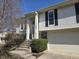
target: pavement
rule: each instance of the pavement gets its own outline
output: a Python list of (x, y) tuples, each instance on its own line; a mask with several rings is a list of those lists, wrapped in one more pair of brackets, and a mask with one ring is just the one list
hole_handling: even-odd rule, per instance
[(52, 52), (46, 51), (41, 55), (40, 56), (36, 58), (36, 57), (31, 54), (33, 53), (28, 53), (24, 51), (13, 51), (12, 53), (18, 54), (25, 59), (79, 59), (79, 56), (75, 56), (67, 55), (57, 54)]
[(36, 59), (36, 57), (32, 55), (33, 54), (29, 52), (24, 50), (13, 50), (15, 51), (11, 51), (10, 53), (21, 56), (22, 57), (25, 59)]
[(79, 56), (71, 56), (58, 54), (53, 53), (49, 52), (45, 52), (44, 54), (37, 58), (40, 59), (79, 59)]

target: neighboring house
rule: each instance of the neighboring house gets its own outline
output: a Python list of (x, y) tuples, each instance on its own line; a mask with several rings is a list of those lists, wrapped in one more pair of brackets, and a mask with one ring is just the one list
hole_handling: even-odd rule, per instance
[(15, 25), (16, 31), (16, 33), (20, 33), (24, 31), (25, 31), (26, 21), (24, 17), (23, 17), (16, 19), (15, 23), (16, 27)]
[(27, 19), (25, 20), (27, 20), (26, 27), (27, 27), (26, 30), (27, 36), (27, 40), (31, 39), (46, 38), (48, 39), (49, 46), (48, 47), (49, 50), (57, 53), (59, 52), (60, 53), (79, 53), (79, 0), (69, 0), (71, 1), (67, 1), (54, 5), (55, 6), (51, 6), (47, 8), (34, 12), (30, 13), (25, 15)]
[(25, 29), (25, 24), (19, 24), (16, 28), (16, 33), (22, 33)]
[[(5, 42), (6, 41), (1, 39), (7, 36), (5, 35), (12, 32), (15, 32), (19, 34), (22, 33), (26, 32), (25, 31), (25, 20), (23, 18), (19, 18), (17, 19), (12, 20), (14, 21), (9, 20), (11, 21), (7, 21), (7, 23), (3, 24), (4, 26), (3, 25), (1, 30), (0, 28), (0, 44), (4, 44)], [(3, 27), (4, 27), (4, 28), (3, 29)]]

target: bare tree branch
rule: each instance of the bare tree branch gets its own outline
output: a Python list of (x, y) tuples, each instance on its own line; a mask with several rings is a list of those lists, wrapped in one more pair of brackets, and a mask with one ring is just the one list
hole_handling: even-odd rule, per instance
[[(9, 27), (9, 28), (13, 26), (10, 26), (13, 25), (14, 20), (15, 20), (16, 16), (18, 13), (16, 10), (19, 9), (20, 10), (20, 2), (21, 0), (0, 0), (0, 30), (6, 28), (6, 27)], [(20, 13), (20, 12), (19, 13)]]

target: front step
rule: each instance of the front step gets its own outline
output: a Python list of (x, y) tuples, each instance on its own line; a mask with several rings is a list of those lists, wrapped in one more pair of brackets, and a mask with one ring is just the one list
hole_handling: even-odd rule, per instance
[(25, 41), (15, 50), (19, 50), (26, 51), (31, 53), (31, 48), (30, 47), (31, 41)]
[(31, 48), (30, 45), (31, 41), (25, 41), (15, 50), (11, 51), (11, 53), (19, 55), (25, 59), (35, 59), (37, 58), (33, 56), (31, 52)]

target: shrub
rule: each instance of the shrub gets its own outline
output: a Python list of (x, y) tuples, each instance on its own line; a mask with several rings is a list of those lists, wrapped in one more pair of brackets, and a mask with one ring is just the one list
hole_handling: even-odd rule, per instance
[(42, 52), (47, 49), (47, 42), (49, 42), (45, 39), (34, 39), (33, 41), (32, 39), (31, 48), (31, 49), (33, 53), (37, 53)]
[(25, 36), (24, 34), (9, 33), (8, 33), (4, 39), (6, 41), (4, 45), (1, 47), (0, 48), (0, 59), (24, 59), (24, 58), (16, 54), (10, 53), (10, 51), (17, 48), (17, 45), (20, 45), (25, 39), (24, 40)]
[(23, 34), (10, 33), (8, 33), (5, 38), (4, 40), (7, 42), (5, 42), (6, 44), (1, 48), (7, 50), (11, 50), (16, 49), (19, 45), (20, 47), (20, 45), (25, 39)]

